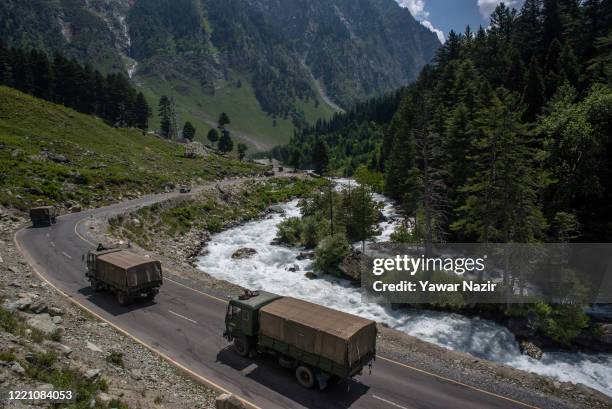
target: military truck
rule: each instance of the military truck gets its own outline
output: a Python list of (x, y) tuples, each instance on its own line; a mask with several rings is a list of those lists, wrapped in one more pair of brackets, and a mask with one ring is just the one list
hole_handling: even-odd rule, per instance
[(33, 226), (34, 227), (49, 226), (56, 223), (57, 213), (57, 209), (53, 206), (43, 206), (30, 209), (30, 216)]
[(126, 305), (137, 299), (153, 300), (158, 293), (163, 282), (161, 264), (158, 260), (151, 260), (131, 252), (117, 248), (107, 249), (99, 245), (97, 250), (89, 251), (87, 255), (87, 271), (86, 275), (94, 291), (108, 291), (115, 294), (120, 305)]
[(297, 381), (305, 388), (313, 388), (316, 384), (322, 390), (333, 380), (352, 377), (361, 373), (364, 367), (370, 365), (375, 358), (377, 328), (373, 321), (291, 297), (284, 297), (264, 291), (248, 292), (243, 295), (230, 301), (226, 312), (224, 337), (233, 344), (234, 351), (244, 357), (252, 357), (259, 353), (267, 353), (275, 356), (282, 367), (294, 370)]

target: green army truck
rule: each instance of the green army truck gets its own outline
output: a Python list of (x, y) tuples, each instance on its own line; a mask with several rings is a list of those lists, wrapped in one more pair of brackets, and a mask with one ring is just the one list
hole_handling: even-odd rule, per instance
[(161, 265), (159, 261), (149, 259), (128, 251), (117, 248), (109, 249), (99, 247), (95, 250), (89, 251), (87, 255), (87, 271), (86, 275), (94, 291), (108, 291), (115, 294), (120, 305), (126, 305), (137, 299), (144, 299), (152, 301), (158, 293), (163, 281)]
[(244, 295), (230, 301), (226, 312), (224, 337), (233, 344), (234, 349), (240, 356), (251, 357), (258, 353), (267, 353), (275, 356), (282, 367), (295, 370), (296, 379), (304, 388), (313, 388), (316, 384), (321, 389), (325, 388), (331, 380), (352, 377), (361, 373), (364, 367), (370, 365), (375, 358), (377, 329), (375, 322), (370, 320), (290, 297), (284, 297), (264, 291), (253, 292), (247, 291)]
[(53, 206), (42, 206), (40, 207), (32, 208), (29, 212), (33, 227), (50, 226), (56, 223), (57, 213), (57, 209)]

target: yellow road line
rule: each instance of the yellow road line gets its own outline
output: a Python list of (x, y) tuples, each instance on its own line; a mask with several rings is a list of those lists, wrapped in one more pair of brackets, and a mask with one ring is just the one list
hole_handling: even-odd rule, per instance
[[(376, 354), (376, 358), (381, 359), (390, 363), (415, 371), (461, 386), (507, 401), (526, 407), (533, 409), (540, 409), (539, 407), (535, 406), (497, 394), (493, 392), (490, 392), (474, 386), (470, 385), (421, 369), (408, 365)], [(227, 301), (193, 288), (174, 280), (166, 278), (167, 280), (185, 288), (207, 297), (223, 303), (227, 303)], [(91, 242), (78, 233), (77, 228), (79, 224), (88, 218), (84, 218), (75, 225), (75, 233), (84, 241), (93, 245)]]
[[(31, 268), (35, 272), (37, 276), (70, 301), (100, 320), (106, 323), (125, 336), (130, 338), (151, 351), (157, 354), (165, 360), (187, 373), (199, 381), (223, 393), (231, 394), (245, 404), (255, 409), (264, 409), (236, 394), (231, 392), (213, 381), (201, 375), (181, 364), (162, 352), (121, 328), (109, 320), (108, 320), (67, 294), (56, 286), (49, 280), (34, 266), (29, 263)], [(17, 239), (18, 233), (24, 229), (22, 228), (15, 233), (13, 240), (20, 253), (25, 256), (23, 249)]]

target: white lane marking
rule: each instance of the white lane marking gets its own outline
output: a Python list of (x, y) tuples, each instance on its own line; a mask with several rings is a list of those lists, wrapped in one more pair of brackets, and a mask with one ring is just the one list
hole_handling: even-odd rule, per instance
[(52, 247), (56, 247), (55, 243), (52, 241), (51, 240), (50, 244)]
[(403, 406), (391, 401), (387, 400), (376, 395), (372, 395), (372, 397), (376, 399), (386, 403), (397, 408), (404, 409), (410, 409), (410, 408)]
[(253, 371), (259, 367), (254, 363), (253, 363), (248, 366), (240, 371), (240, 372), (243, 376), (247, 376), (248, 375)]
[(175, 312), (170, 310), (168, 310), (168, 312), (174, 315), (186, 320), (195, 324), (197, 324), (197, 321), (191, 319)]
[(65, 252), (62, 251), (62, 254), (69, 259), (72, 259), (72, 256), (71, 256)]

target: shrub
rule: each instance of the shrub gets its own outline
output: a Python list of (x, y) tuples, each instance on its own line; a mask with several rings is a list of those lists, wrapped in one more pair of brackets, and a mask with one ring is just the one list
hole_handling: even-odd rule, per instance
[(298, 217), (292, 217), (285, 220), (279, 224), (277, 232), (277, 237), (280, 242), (285, 244), (292, 245), (296, 245), (300, 243), (301, 238), (302, 226), (302, 220)]
[(339, 265), (350, 252), (350, 245), (343, 234), (335, 234), (337, 235), (325, 237), (318, 245), (315, 250), (315, 265), (321, 272), (332, 274), (340, 274)]
[(116, 366), (124, 368), (122, 367), (124, 366), (123, 359), (123, 353), (115, 351), (113, 351), (108, 355), (106, 356), (105, 360), (110, 363)]

